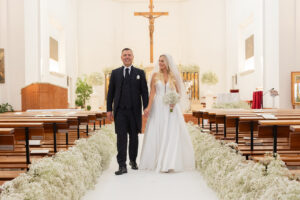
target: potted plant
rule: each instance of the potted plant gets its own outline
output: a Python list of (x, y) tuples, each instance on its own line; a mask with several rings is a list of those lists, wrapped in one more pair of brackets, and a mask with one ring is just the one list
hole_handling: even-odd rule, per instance
[(85, 108), (87, 100), (89, 100), (90, 96), (91, 95), (93, 91), (92, 86), (90, 86), (87, 82), (87, 81), (86, 77), (82, 78), (78, 78), (76, 84), (76, 92), (77, 97), (75, 101), (76, 106), (80, 106), (81, 108)]
[(7, 103), (3, 103), (5, 104), (1, 104), (0, 107), (0, 113), (9, 112), (13, 112), (14, 111), (12, 105), (11, 105)]

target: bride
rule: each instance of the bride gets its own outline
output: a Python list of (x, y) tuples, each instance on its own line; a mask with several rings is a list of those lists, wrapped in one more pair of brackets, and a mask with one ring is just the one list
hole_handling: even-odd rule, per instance
[[(194, 169), (195, 164), (194, 157), (194, 153), (191, 141), (181, 110), (180, 105), (187, 105), (184, 100), (186, 95), (183, 83), (178, 70), (171, 56), (167, 55), (161, 55), (159, 58), (159, 64), (154, 71), (151, 81), (151, 86), (150, 97), (148, 106), (144, 111), (146, 116), (149, 116), (146, 126), (140, 164), (140, 169), (156, 170), (158, 172), (182, 171), (185, 170)], [(173, 90), (177, 92), (180, 96), (180, 103), (175, 105), (168, 105), (164, 103), (163, 98), (166, 93)], [(169, 111), (173, 108), (173, 112)]]

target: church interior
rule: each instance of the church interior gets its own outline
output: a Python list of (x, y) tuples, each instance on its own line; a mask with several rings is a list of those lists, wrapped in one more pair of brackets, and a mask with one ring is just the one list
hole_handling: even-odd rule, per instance
[[(35, 199), (80, 199), (89, 200), (102, 198), (113, 199), (182, 199), (188, 196), (192, 199), (266, 199), (300, 199), (300, 55), (300, 1), (296, 0), (0, 0), (0, 200)], [(195, 170), (181, 173), (160, 174), (140, 170), (119, 178), (112, 174), (118, 165), (116, 161), (116, 136), (114, 132), (114, 122), (107, 118), (107, 97), (112, 70), (122, 67), (121, 53), (123, 48), (131, 48), (134, 56), (133, 66), (144, 71), (149, 89), (151, 77), (161, 55), (170, 54), (176, 63), (185, 87), (189, 105), (183, 112), (195, 151)], [(143, 134), (148, 119), (143, 116)], [(140, 134), (139, 155), (144, 135)]]

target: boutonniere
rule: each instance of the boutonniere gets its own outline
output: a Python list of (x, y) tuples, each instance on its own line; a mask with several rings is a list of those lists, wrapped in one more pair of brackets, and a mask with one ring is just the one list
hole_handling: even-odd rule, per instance
[(138, 81), (140, 79), (140, 75), (137, 75), (136, 79), (137, 77)]

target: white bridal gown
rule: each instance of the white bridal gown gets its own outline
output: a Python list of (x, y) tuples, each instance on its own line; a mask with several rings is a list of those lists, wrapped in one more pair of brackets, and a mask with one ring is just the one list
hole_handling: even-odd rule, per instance
[(169, 83), (165, 84), (162, 81), (158, 80), (155, 85), (156, 89), (156, 94), (154, 98), (152, 106), (146, 126), (140, 164), (140, 169), (155, 170), (158, 172), (166, 172), (169, 170), (180, 171), (194, 169), (195, 165), (194, 156), (194, 152), (190, 137), (179, 105), (176, 105), (171, 113), (169, 106), (163, 102), (163, 97), (168, 90), (171, 90)]

